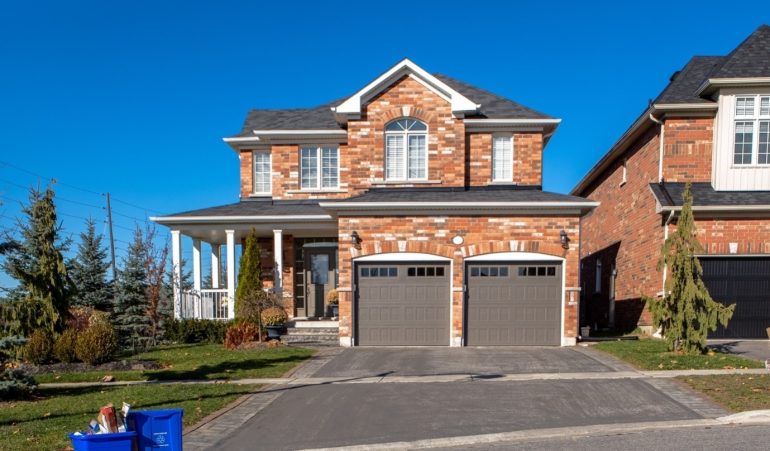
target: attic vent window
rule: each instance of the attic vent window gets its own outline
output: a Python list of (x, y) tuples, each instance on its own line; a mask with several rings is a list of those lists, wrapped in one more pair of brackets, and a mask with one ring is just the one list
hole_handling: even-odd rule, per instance
[(386, 180), (406, 181), (411, 180), (425, 180), (427, 176), (427, 132), (428, 128), (425, 123), (412, 119), (402, 119), (387, 124), (385, 128), (385, 158), (386, 162), (385, 173)]

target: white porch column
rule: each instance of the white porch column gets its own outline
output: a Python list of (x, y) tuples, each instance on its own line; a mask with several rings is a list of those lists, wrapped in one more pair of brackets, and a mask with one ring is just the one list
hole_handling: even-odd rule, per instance
[(218, 289), (220, 285), (220, 275), (221, 263), (220, 265), (221, 246), (218, 244), (211, 244), (211, 271), (212, 289)]
[(235, 318), (235, 313), (234, 309), (235, 301), (236, 281), (235, 266), (235, 230), (226, 230), (227, 242), (226, 244), (227, 248), (227, 257), (226, 261), (227, 265), (227, 292), (229, 301), (228, 310), (228, 315), (230, 319)]
[(282, 282), (283, 260), (282, 241), (282, 230), (273, 230), (274, 234), (274, 263), (275, 267), (274, 272), (274, 286), (276, 293), (281, 294), (283, 285)]
[(179, 282), (182, 276), (182, 251), (181, 232), (178, 230), (171, 230), (172, 254), (172, 260), (174, 275), (174, 283), (173, 287), (174, 293), (174, 315), (175, 319), (181, 319), (182, 312), (181, 311), (181, 296)]
[(201, 262), (201, 239), (193, 239), (193, 271), (194, 291), (200, 292), (202, 285)]

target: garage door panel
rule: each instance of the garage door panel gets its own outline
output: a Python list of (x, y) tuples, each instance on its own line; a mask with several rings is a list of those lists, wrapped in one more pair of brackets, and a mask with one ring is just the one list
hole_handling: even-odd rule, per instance
[[(357, 308), (359, 313), (357, 323), (359, 345), (449, 345), (449, 328), (450, 282), (448, 266), (434, 263), (394, 264), (379, 264), (362, 264), (357, 266)], [(365, 276), (366, 268), (375, 267), (381, 268), (386, 266), (389, 277), (373, 277), (371, 271)], [(375, 309), (379, 312), (377, 316), (365, 314)], [(372, 288), (376, 288), (377, 295), (371, 296)], [(409, 272), (411, 267), (415, 269), (410, 277)]]
[(767, 338), (766, 328), (770, 326), (770, 258), (764, 257), (701, 257), (700, 261), (703, 268), (703, 280), (712, 298), (724, 305), (736, 304), (734, 316), (730, 321), (727, 328), (719, 326), (715, 332), (709, 331), (709, 338)]
[[(472, 345), (559, 345), (561, 328), (561, 265), (552, 264), (541, 264), (491, 263), (469, 265), (468, 289), (467, 344)], [(486, 271), (487, 276), (482, 276), (484, 267), (490, 268)], [(475, 266), (480, 270), (474, 271)], [(497, 278), (491, 274), (498, 274)]]

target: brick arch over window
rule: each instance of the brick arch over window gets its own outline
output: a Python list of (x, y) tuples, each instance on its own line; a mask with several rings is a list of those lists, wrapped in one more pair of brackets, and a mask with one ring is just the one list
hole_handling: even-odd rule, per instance
[(362, 244), (360, 249), (350, 247), (351, 257), (356, 258), (370, 255), (390, 253), (409, 252), (429, 254), (450, 258), (454, 258), (455, 252), (460, 251), (464, 258), (479, 255), (503, 252), (530, 252), (550, 255), (566, 259), (567, 250), (558, 244), (531, 240), (507, 240), (505, 241), (495, 241), (463, 246), (448, 245), (427, 241), (374, 241)]
[(434, 120), (434, 115), (420, 108), (406, 106), (398, 107), (392, 108), (379, 115), (379, 119), (384, 123), (388, 123), (396, 119), (409, 118), (419, 119), (427, 124)]

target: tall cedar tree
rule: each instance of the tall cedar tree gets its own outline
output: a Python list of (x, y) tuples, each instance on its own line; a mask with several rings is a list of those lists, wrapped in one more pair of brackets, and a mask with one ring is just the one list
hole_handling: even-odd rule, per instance
[(149, 307), (147, 312), (151, 325), (151, 342), (154, 346), (157, 342), (157, 336), (163, 321), (165, 312), (164, 305), (164, 288), (165, 262), (167, 261), (169, 252), (169, 242), (167, 240), (160, 246), (155, 243), (157, 232), (154, 225), (147, 225), (145, 230), (143, 247), (144, 251), (144, 266), (146, 277), (146, 283), (145, 294)]
[(42, 328), (54, 333), (62, 333), (69, 314), (70, 301), (78, 292), (68, 273), (63, 255), (68, 249), (70, 241), (59, 237), (63, 226), (58, 223), (53, 189), (49, 185), (43, 193), (33, 187), (30, 191), (29, 204), (21, 209), (26, 221), (20, 220), (19, 225), (22, 241), (16, 244), (14, 251), (9, 253), (3, 266), (8, 275), (20, 282), (15, 300), (3, 306), (3, 317), (10, 332), (27, 336), (35, 329)]
[(735, 305), (727, 307), (713, 300), (701, 278), (703, 270), (695, 255), (703, 251), (698, 239), (692, 209), (691, 185), (688, 181), (683, 194), (683, 206), (677, 222), (677, 229), (668, 236), (661, 249), (661, 256), (657, 265), (658, 272), (666, 268), (668, 275), (665, 286), (665, 294), (662, 298), (644, 296), (655, 324), (661, 327), (668, 344), (669, 351), (679, 351), (689, 354), (703, 354), (706, 350), (706, 341), (709, 329), (715, 331), (718, 323), (726, 327), (733, 314)]
[(96, 234), (95, 226), (96, 221), (89, 218), (86, 222), (86, 231), (80, 234), (80, 241), (77, 254), (73, 262), (71, 276), (78, 289), (78, 294), (73, 301), (75, 306), (89, 307), (103, 311), (112, 311), (114, 307), (114, 297), (112, 283), (106, 279), (110, 263), (107, 259), (107, 250), (102, 245), (103, 234)]
[(115, 311), (114, 322), (123, 344), (135, 346), (142, 341), (150, 327), (151, 321), (147, 313), (150, 307), (146, 294), (147, 286), (147, 272), (145, 267), (146, 251), (142, 228), (137, 226), (134, 232), (134, 238), (128, 247), (127, 254), (123, 261), (117, 286), (118, 292)]
[(252, 227), (252, 232), (246, 240), (246, 244), (241, 257), (236, 292), (235, 309), (236, 315), (239, 311), (239, 304), (245, 297), (254, 295), (252, 293), (262, 293), (263, 287), (263, 273), (260, 255), (261, 254), (255, 229)]

